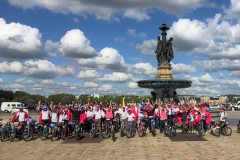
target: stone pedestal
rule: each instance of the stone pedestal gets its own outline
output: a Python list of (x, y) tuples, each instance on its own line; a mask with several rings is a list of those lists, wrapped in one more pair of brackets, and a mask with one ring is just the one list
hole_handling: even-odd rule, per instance
[(157, 68), (157, 75), (156, 79), (163, 80), (169, 80), (173, 78), (172, 75), (171, 69), (172, 69), (171, 65), (169, 64), (164, 64), (162, 65)]

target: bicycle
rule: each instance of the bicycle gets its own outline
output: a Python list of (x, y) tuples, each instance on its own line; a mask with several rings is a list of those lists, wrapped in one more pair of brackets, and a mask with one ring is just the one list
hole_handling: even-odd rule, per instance
[(92, 119), (88, 122), (91, 123), (90, 137), (91, 139), (95, 138), (97, 132), (96, 128), (96, 124), (92, 121), (94, 120)]
[(116, 139), (115, 135), (114, 126), (112, 122), (112, 120), (107, 120), (106, 119), (105, 124), (103, 127), (102, 132), (102, 136), (104, 139), (109, 138), (111, 137), (114, 142)]
[(52, 124), (51, 122), (50, 127), (52, 130), (52, 134), (51, 141), (56, 140), (54, 139), (59, 139), (60, 137), (60, 130), (59, 126), (53, 123)]
[(237, 132), (240, 133), (240, 120), (237, 126)]
[(24, 134), (23, 134), (25, 126), (26, 128), (26, 123), (28, 122), (24, 121), (23, 122), (19, 122), (18, 126), (14, 126), (14, 121), (13, 124), (13, 128), (11, 132), (10, 139), (11, 143), (12, 142), (17, 138), (21, 140), (22, 139), (24, 139)]
[(63, 123), (60, 123), (59, 126), (60, 132), (59, 130), (60, 134), (60, 137), (63, 141), (66, 140), (68, 133), (68, 120), (63, 120)]
[(138, 129), (137, 129), (139, 137), (143, 137), (146, 136), (146, 129), (145, 124), (146, 126), (146, 120), (144, 119), (143, 118), (140, 122)]
[(202, 116), (200, 124), (197, 126), (197, 131), (199, 136), (205, 136), (206, 132), (205, 127), (204, 129), (204, 124), (206, 120), (206, 117), (204, 116)]
[(174, 122), (175, 121), (171, 122), (173, 124), (169, 125), (167, 124), (169, 123), (165, 122), (164, 132), (164, 136), (172, 137), (177, 135), (176, 132), (176, 126)]
[(49, 132), (48, 119), (47, 121), (43, 121), (43, 130), (41, 136), (41, 140), (45, 140), (48, 139)]
[(28, 121), (26, 126), (24, 127), (23, 134), (23, 138), (25, 141), (29, 141), (33, 139), (33, 135), (35, 127), (35, 123), (34, 122), (32, 123)]
[(125, 119), (123, 120), (122, 120), (120, 128), (120, 136), (123, 137), (126, 133), (126, 119)]
[(11, 133), (12, 132), (11, 119), (9, 119), (9, 121), (3, 126), (2, 124), (1, 131), (2, 129), (1, 134), (1, 140), (2, 142), (10, 139)]
[(128, 138), (133, 138), (135, 134), (135, 123), (132, 121), (128, 121), (128, 126), (126, 132), (127, 139)]
[(4, 130), (2, 126), (4, 125), (0, 123), (0, 138), (3, 143), (4, 141)]
[(150, 127), (149, 125), (150, 133), (154, 136), (156, 136), (155, 121), (152, 117), (150, 120)]

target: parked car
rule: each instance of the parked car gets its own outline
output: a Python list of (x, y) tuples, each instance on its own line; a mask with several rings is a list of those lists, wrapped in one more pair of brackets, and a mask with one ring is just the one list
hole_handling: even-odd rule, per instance
[(19, 107), (23, 107), (24, 109), (24, 111), (28, 112), (28, 110), (24, 107), (22, 103), (18, 102), (2, 102), (1, 107), (1, 111), (14, 113), (19, 110)]
[(240, 101), (238, 101), (237, 104), (233, 105), (234, 109), (236, 110), (240, 110)]
[(214, 104), (210, 106), (210, 110), (220, 110), (221, 108), (221, 106), (217, 104)]

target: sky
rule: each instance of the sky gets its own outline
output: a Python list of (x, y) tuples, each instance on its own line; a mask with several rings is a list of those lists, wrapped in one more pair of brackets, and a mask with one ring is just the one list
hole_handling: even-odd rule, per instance
[(1, 0), (0, 5), (0, 90), (24, 91), (33, 94), (38, 94), (46, 96), (53, 94), (66, 93), (77, 95), (83, 94), (118, 95), (150, 95), (151, 90), (139, 88), (136, 82), (142, 80), (155, 79), (157, 63), (155, 52), (157, 45), (157, 36), (161, 36), (160, 26), (165, 22), (169, 27), (167, 38), (173, 37), (174, 58), (171, 63), (174, 78), (192, 80), (191, 88), (177, 90), (178, 94), (202, 96), (213, 96), (229, 94), (240, 94), (240, 0), (234, 0), (146, 0), (50, 0)]

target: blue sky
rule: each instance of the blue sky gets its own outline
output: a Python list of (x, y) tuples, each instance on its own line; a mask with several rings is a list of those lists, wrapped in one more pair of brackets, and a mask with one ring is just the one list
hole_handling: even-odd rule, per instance
[(152, 0), (124, 0), (120, 1), (94, 0), (6, 0), (0, 2), (0, 89), (16, 91), (20, 90), (35, 94), (41, 94), (46, 96), (57, 93), (70, 93), (75, 95), (84, 94), (127, 94), (144, 95), (149, 94), (151, 90), (138, 88), (136, 81), (155, 78), (157, 63), (154, 52), (157, 44), (157, 38), (160, 34), (159, 26), (164, 22), (170, 27), (167, 38), (173, 37), (174, 57), (172, 64), (174, 78), (182, 78), (192, 80), (192, 88), (178, 90), (179, 94), (209, 95), (214, 96), (224, 94), (239, 94), (240, 82), (240, 18), (240, 0), (217, 0), (213, 1), (203, 0), (170, 0), (166, 1)]

